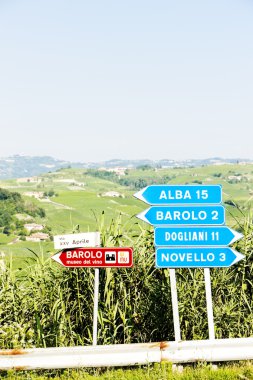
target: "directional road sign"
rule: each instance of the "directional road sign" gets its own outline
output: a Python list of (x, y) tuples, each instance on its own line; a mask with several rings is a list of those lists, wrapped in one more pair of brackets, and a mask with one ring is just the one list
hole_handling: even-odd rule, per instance
[(100, 233), (98, 232), (90, 232), (88, 233), (83, 233), (64, 235), (60, 235), (54, 236), (54, 248), (57, 249), (71, 248), (80, 247), (89, 247), (93, 246), (95, 247), (100, 245)]
[(142, 212), (136, 216), (142, 220), (152, 225), (223, 225), (225, 222), (225, 211), (223, 206), (219, 205), (215, 206), (154, 206)]
[(201, 226), (191, 227), (176, 227), (156, 227), (154, 232), (155, 242), (155, 246), (225, 246), (233, 243), (243, 237), (243, 235), (232, 229), (226, 226), (205, 227)]
[(141, 190), (133, 195), (137, 198), (151, 205), (173, 205), (182, 204), (217, 204), (221, 203), (222, 199), (222, 190), (221, 185), (151, 185)]
[(132, 248), (118, 248), (77, 248), (67, 249), (60, 252), (51, 257), (55, 261), (66, 267), (97, 267), (95, 268), (104, 267), (102, 268), (111, 267), (133, 267), (133, 252)]
[(224, 267), (228, 267), (234, 264), (244, 258), (244, 255), (228, 247), (219, 247), (215, 248), (211, 247), (201, 247), (195, 248), (191, 247), (185, 248), (177, 247), (179, 248), (165, 248), (161, 247), (156, 249), (156, 266), (159, 268), (187, 268)]

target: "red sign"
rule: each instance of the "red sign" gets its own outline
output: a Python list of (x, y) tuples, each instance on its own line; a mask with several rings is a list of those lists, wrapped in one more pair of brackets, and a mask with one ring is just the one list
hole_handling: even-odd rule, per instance
[(133, 252), (132, 248), (116, 248), (74, 248), (63, 250), (63, 251), (52, 256), (52, 259), (56, 261), (62, 265), (66, 267), (104, 267), (102, 268), (111, 267), (133, 267)]

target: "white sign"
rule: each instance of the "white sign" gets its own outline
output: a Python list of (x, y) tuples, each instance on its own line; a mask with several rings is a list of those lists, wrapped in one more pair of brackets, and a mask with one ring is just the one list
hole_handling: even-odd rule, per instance
[(100, 246), (100, 233), (98, 232), (90, 232), (88, 233), (82, 233), (66, 235), (60, 235), (54, 236), (54, 248), (57, 249), (62, 249), (84, 247), (96, 247)]

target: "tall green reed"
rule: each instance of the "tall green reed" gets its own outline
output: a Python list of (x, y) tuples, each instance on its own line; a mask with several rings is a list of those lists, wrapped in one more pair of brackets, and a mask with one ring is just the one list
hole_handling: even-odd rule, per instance
[[(6, 270), (0, 277), (0, 343), (2, 348), (15, 347), (84, 345), (92, 343), (93, 292), (94, 282), (94, 269), (82, 269), (62, 268), (42, 252), (33, 252), (33, 257), (28, 260), (27, 268), (22, 271), (14, 271), (9, 264)], [(100, 284), (98, 336), (98, 344), (104, 344), (172, 340), (174, 337), (169, 276), (169, 271), (155, 268), (153, 237), (152, 229), (145, 229), (137, 223), (133, 229), (132, 225), (123, 224), (120, 216), (107, 225), (102, 214), (98, 221), (98, 229), (101, 233), (102, 246), (132, 246), (134, 250), (134, 267), (129, 269), (100, 269)], [(253, 329), (252, 298), (252, 277), (253, 265), (252, 261), (253, 231), (252, 217), (249, 213), (240, 225), (234, 227), (241, 230), (245, 235), (244, 239), (234, 244), (234, 248), (246, 255), (246, 259), (231, 268), (211, 270), (216, 338), (248, 336), (252, 335)], [(179, 269), (177, 273), (177, 281), (182, 339), (208, 339), (205, 292), (203, 270)]]

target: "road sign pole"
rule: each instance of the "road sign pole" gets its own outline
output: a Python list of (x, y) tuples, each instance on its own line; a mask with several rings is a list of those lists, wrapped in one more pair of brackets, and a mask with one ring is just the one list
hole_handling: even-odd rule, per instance
[(214, 340), (215, 338), (214, 322), (213, 315), (212, 297), (211, 288), (211, 283), (210, 272), (210, 268), (204, 268), (205, 288), (206, 293), (207, 311), (208, 322), (209, 338), (210, 340)]
[(181, 340), (180, 323), (179, 317), (178, 302), (177, 291), (176, 282), (176, 278), (175, 269), (169, 269), (170, 277), (171, 291), (172, 305), (173, 315), (174, 331), (175, 337), (175, 341), (179, 341)]
[(99, 269), (97, 268), (95, 268), (94, 287), (94, 299), (93, 318), (93, 346), (96, 346), (97, 344), (97, 335), (98, 317), (98, 307), (99, 289)]

